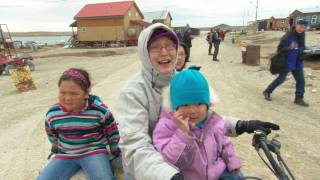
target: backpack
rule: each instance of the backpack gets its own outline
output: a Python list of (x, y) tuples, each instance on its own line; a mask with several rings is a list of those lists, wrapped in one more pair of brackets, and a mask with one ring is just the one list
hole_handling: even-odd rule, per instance
[(285, 71), (286, 67), (286, 62), (285, 53), (279, 53), (275, 54), (275, 55), (271, 57), (270, 69), (269, 69), (271, 73), (271, 74), (276, 75), (274, 74), (278, 74), (284, 71)]

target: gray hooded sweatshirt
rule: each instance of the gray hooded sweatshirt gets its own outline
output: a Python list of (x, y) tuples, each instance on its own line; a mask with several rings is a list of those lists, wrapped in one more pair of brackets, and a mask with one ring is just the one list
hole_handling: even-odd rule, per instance
[[(174, 33), (173, 31), (163, 24), (156, 23), (143, 30), (139, 36), (138, 45), (139, 54), (142, 65), (142, 70), (133, 76), (126, 84), (120, 95), (116, 117), (117, 122), (119, 123), (120, 139), (119, 145), (122, 151), (123, 164), (125, 172), (130, 178), (130, 180), (170, 180), (173, 175), (179, 172), (176, 167), (166, 162), (163, 158), (152, 145), (152, 132), (159, 118), (161, 108), (162, 100), (161, 92), (164, 87), (169, 85), (171, 77), (170, 75), (159, 73), (151, 64), (147, 47), (148, 42), (154, 30), (160, 28), (165, 29)], [(231, 130), (230, 135), (236, 135), (234, 128), (237, 121), (235, 118), (224, 118), (230, 125)]]

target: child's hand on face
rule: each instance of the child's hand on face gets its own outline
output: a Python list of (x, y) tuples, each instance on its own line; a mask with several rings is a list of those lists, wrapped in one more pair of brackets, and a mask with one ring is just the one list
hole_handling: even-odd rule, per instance
[(232, 170), (232, 173), (236, 173), (240, 172), (240, 168), (234, 170)]
[(174, 116), (175, 122), (178, 128), (182, 130), (184, 133), (188, 134), (190, 130), (189, 125), (189, 117), (188, 117), (182, 112), (178, 110), (179, 111), (175, 111), (174, 114)]

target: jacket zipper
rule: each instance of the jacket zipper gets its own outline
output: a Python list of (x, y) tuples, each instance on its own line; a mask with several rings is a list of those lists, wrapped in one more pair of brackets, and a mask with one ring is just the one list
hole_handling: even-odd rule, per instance
[(206, 160), (206, 173), (205, 171), (206, 176), (206, 180), (208, 180), (208, 160), (206, 148), (204, 143), (205, 127), (201, 132), (200, 141), (202, 145), (204, 148)]

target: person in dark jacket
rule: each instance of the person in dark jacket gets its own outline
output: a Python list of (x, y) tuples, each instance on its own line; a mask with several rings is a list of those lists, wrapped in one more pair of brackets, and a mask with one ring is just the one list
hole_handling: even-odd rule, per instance
[(179, 29), (175, 29), (175, 33), (178, 38), (179, 42), (183, 41), (182, 40), (182, 35)]
[(278, 77), (271, 83), (263, 93), (265, 99), (271, 101), (271, 94), (278, 86), (284, 82), (288, 74), (291, 72), (296, 82), (296, 87), (295, 98), (294, 103), (298, 105), (306, 107), (310, 105), (303, 100), (305, 91), (305, 81), (303, 69), (304, 65), (303, 61), (300, 59), (302, 54), (305, 49), (305, 31), (307, 24), (307, 20), (300, 19), (293, 28), (282, 37), (277, 49), (277, 54), (284, 54), (281, 57), (285, 58), (286, 62), (286, 65), (282, 72), (280, 72)]
[(191, 30), (189, 27), (189, 30), (188, 28), (184, 34), (182, 42), (187, 46), (187, 51), (186, 56), (187, 62), (189, 62), (190, 54), (190, 49), (192, 46), (192, 41), (191, 43), (192, 39), (191, 34)]
[(216, 30), (216, 31), (212, 33), (212, 42), (214, 46), (214, 48), (213, 61), (219, 61), (217, 58), (219, 52), (219, 48), (221, 40), (221, 38), (219, 38), (219, 29)]
[(209, 44), (208, 55), (212, 55), (212, 37), (213, 29), (211, 29), (210, 32), (208, 32), (206, 39), (206, 40), (208, 43)]

